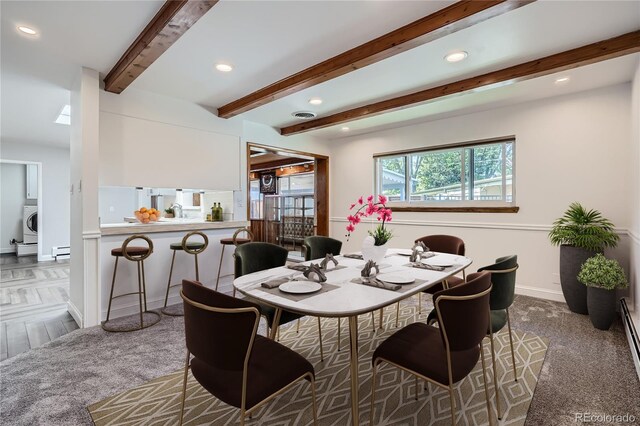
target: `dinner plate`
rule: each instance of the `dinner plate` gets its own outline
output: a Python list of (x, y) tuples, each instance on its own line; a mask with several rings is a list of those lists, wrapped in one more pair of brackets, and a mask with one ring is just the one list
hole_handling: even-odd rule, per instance
[(398, 272), (394, 273), (390, 272), (391, 273), (386, 273), (377, 275), (376, 278), (384, 282), (395, 284), (409, 284), (415, 282), (415, 278), (411, 274)]
[(292, 281), (280, 285), (279, 288), (283, 292), (295, 294), (301, 294), (312, 293), (321, 290), (322, 286), (318, 282), (304, 281)]
[(396, 253), (397, 255), (406, 256), (411, 256), (412, 252), (412, 250), (410, 249), (396, 249)]
[(423, 263), (431, 266), (440, 267), (449, 267), (453, 266), (453, 265), (452, 261), (443, 259), (431, 258), (430, 259), (423, 261)]

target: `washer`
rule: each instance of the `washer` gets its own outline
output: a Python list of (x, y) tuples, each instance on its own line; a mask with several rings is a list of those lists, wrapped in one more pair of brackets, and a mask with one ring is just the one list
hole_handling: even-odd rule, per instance
[(23, 221), (23, 243), (28, 244), (36, 244), (38, 241), (37, 233), (38, 231), (38, 210), (37, 206), (26, 205), (24, 206)]

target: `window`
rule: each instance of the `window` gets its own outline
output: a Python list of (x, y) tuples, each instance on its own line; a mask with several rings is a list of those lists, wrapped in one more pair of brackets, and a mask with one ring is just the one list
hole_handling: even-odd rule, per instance
[(497, 141), (464, 144), (407, 152), (400, 154), (385, 154), (374, 156), (377, 194), (386, 195), (390, 202), (398, 206), (431, 207), (510, 207), (514, 205), (514, 138)]

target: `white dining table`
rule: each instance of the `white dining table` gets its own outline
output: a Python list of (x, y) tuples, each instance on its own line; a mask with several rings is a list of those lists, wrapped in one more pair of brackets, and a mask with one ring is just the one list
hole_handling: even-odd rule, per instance
[[(286, 267), (279, 267), (245, 275), (234, 280), (234, 286), (239, 292), (260, 302), (276, 308), (274, 324), (278, 323), (282, 309), (307, 316), (348, 318), (350, 339), (350, 373), (352, 424), (357, 426), (359, 419), (358, 373), (358, 346), (357, 342), (358, 330), (358, 315), (365, 314), (393, 304), (422, 291), (462, 271), (471, 264), (472, 260), (466, 257), (442, 253), (438, 253), (423, 262), (434, 264), (451, 265), (442, 271), (410, 267), (408, 256), (403, 255), (407, 250), (390, 249), (385, 257), (379, 264), (381, 274), (399, 274), (414, 277), (416, 281), (395, 291), (352, 282), (359, 277), (366, 261), (342, 256), (335, 256), (340, 265), (334, 269), (330, 266), (326, 273), (329, 291), (320, 291), (301, 299), (280, 291), (267, 290), (260, 285), (266, 281), (286, 277), (294, 277), (304, 280), (300, 273)], [(272, 327), (270, 338), (274, 338), (277, 327)], [(301, 265), (307, 265), (312, 262), (306, 262)]]

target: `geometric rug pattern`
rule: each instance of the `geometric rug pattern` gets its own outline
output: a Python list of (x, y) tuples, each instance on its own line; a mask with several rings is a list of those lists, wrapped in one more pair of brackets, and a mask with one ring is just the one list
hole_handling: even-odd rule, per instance
[[(319, 425), (346, 425), (351, 423), (348, 336), (348, 321), (342, 320), (342, 345), (338, 352), (337, 318), (322, 318), (324, 361), (320, 361), (316, 318), (302, 318), (298, 334), (294, 323), (281, 327), (281, 342), (306, 357), (315, 367)], [(447, 390), (429, 383), (419, 382), (417, 401), (414, 377), (386, 363), (378, 371), (374, 423), (378, 425), (451, 425), (449, 395)], [(89, 412), (96, 425), (177, 425), (179, 420), (183, 372), (178, 371), (103, 400), (88, 407)], [(544, 360), (548, 345), (547, 339), (514, 330), (513, 336), (519, 380), (514, 382), (508, 334), (506, 328), (494, 336), (502, 418), (501, 425), (520, 425), (524, 423)], [(311, 389), (307, 381), (302, 381), (258, 410), (247, 423), (253, 425), (312, 425)], [(361, 315), (359, 319), (359, 389), (360, 425), (369, 424), (371, 381), (371, 356), (376, 347), (395, 331), (395, 305), (385, 310), (383, 329), (372, 332), (371, 315)], [(226, 405), (209, 394), (189, 375), (184, 425), (233, 425), (239, 423), (239, 409)], [(455, 385), (456, 411), (456, 424), (473, 426), (488, 424), (481, 364), (479, 363), (469, 376)], [(416, 304), (404, 302), (401, 306), (400, 327), (415, 321), (425, 321), (430, 308), (429, 303), (424, 304), (422, 314), (418, 316)], [(489, 341), (485, 339), (484, 347), (493, 421), (497, 422)], [(375, 321), (377, 328), (379, 319), (377, 311)]]

